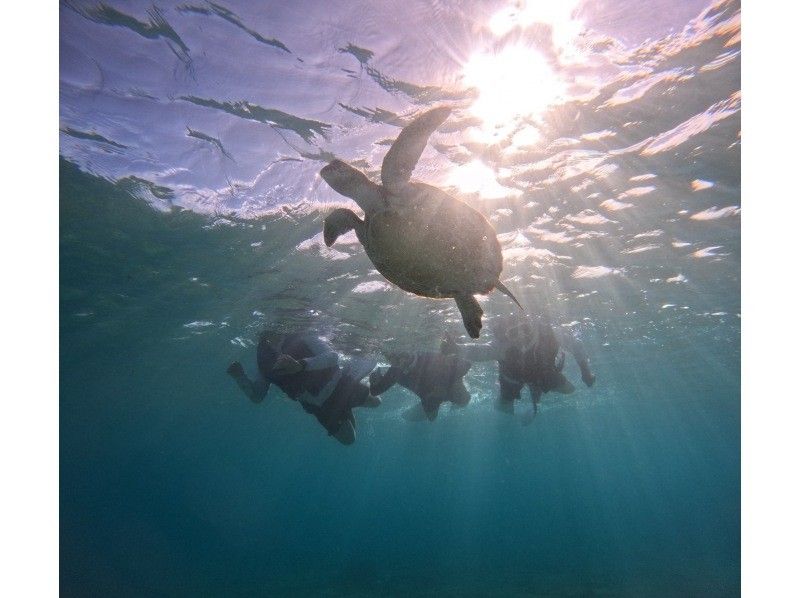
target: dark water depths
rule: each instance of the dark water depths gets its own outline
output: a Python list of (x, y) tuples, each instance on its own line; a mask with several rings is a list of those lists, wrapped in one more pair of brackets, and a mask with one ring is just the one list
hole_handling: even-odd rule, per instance
[[(360, 3), (100, 4), (61, 4), (60, 312), (61, 406), (61, 579), (64, 595), (563, 596), (725, 596), (739, 594), (740, 341), (739, 4), (578, 3), (556, 13), (516, 10), (517, 29), (503, 24), (504, 3)], [(343, 201), (315, 175), (335, 155), (376, 176), (388, 143), (415, 113), (445, 102), (457, 111), (432, 139), (414, 176), (452, 191), (492, 220), (504, 248), (504, 279), (528, 309), (581, 332), (598, 378), (595, 386), (566, 397), (547, 396), (532, 426), (495, 411), (497, 366), (475, 365), (465, 380), (474, 400), (464, 411), (443, 410), (436, 422), (411, 424), (399, 416), (415, 400), (401, 388), (389, 390), (380, 409), (358, 411), (358, 440), (350, 448), (337, 445), (300, 408), (273, 389), (264, 405), (249, 404), (224, 372), (235, 358), (252, 370), (257, 333), (313, 328), (348, 354), (376, 355), (387, 348), (436, 347), (443, 333), (465, 334), (453, 303), (416, 298), (384, 283), (353, 238), (328, 249), (321, 241), (322, 219), (333, 204)], [(513, 307), (498, 293), (482, 299), (488, 325)], [(565, 374), (579, 382), (574, 363)]]

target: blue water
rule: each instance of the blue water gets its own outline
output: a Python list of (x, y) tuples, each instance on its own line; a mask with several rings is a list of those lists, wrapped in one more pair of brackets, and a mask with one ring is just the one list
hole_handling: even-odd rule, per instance
[[(738, 2), (584, 2), (508, 4), (503, 2), (241, 2), (220, 4), (190, 0), (173, 4), (62, 2), (60, 69), (60, 577), (66, 596), (728, 596), (740, 593), (740, 32)], [(567, 397), (547, 394), (533, 425), (523, 426), (524, 400), (513, 417), (495, 411), (497, 366), (475, 365), (465, 379), (474, 399), (465, 410), (443, 408), (436, 422), (409, 423), (400, 416), (416, 399), (396, 386), (377, 410), (357, 410), (357, 442), (348, 448), (335, 443), (301, 408), (274, 389), (260, 406), (246, 401), (224, 370), (235, 359), (252, 371), (257, 333), (313, 329), (345, 354), (375, 356), (399, 348), (434, 349), (444, 333), (467, 337), (453, 302), (412, 297), (383, 281), (352, 236), (327, 249), (321, 239), (322, 219), (333, 206), (348, 204), (316, 175), (335, 156), (376, 177), (389, 143), (415, 114), (444, 103), (456, 108), (423, 155), (414, 177), (446, 189), (489, 217), (504, 249), (503, 279), (528, 309), (582, 335), (598, 382)], [(481, 297), (489, 339), (494, 320), (514, 309), (506, 296)], [(569, 362), (564, 373), (578, 386), (580, 372)]]

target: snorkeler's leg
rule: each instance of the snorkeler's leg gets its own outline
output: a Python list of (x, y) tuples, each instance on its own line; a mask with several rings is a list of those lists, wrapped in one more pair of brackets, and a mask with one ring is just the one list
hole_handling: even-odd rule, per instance
[(367, 387), (359, 382), (357, 385), (357, 389), (352, 395), (352, 399), (350, 403), (350, 407), (358, 407), (363, 406), (373, 408), (380, 406), (382, 402), (380, 398), (371, 393), (372, 382), (375, 376), (380, 376), (380, 372), (376, 370), (370, 374), (370, 388)]
[(424, 413), (426, 418), (430, 421), (434, 421), (438, 415), (439, 409), (443, 401), (446, 400), (444, 395), (440, 394), (427, 394), (420, 397), (421, 401), (420, 404)]
[(381, 397), (373, 396), (368, 394), (364, 401), (362, 405), (369, 408), (374, 408), (379, 407), (382, 403)]
[(562, 335), (561, 342), (563, 348), (571, 353), (581, 372), (581, 376), (582, 380), (587, 387), (592, 387), (596, 379), (591, 369), (589, 359), (582, 342), (576, 334), (567, 332)]
[(250, 380), (247, 376), (241, 363), (237, 361), (231, 364), (226, 371), (235, 381), (244, 394), (254, 403), (258, 403), (264, 400), (269, 388), (269, 383), (260, 377), (255, 380)]
[(406, 421), (413, 422), (417, 422), (427, 420), (428, 416), (423, 407), (422, 403), (420, 402), (402, 412), (402, 416)]
[(352, 390), (349, 391), (350, 396), (349, 405), (351, 409), (357, 407), (363, 407), (376, 408), (382, 404), (380, 397), (372, 396), (368, 387), (358, 382), (353, 382)]
[(534, 414), (538, 413), (538, 406), (541, 400), (542, 393), (541, 390), (532, 385), (528, 385), (530, 391)]
[(344, 421), (332, 435), (339, 442), (344, 445), (350, 445), (355, 442), (356, 436), (355, 428), (349, 419)]
[(514, 383), (500, 376), (500, 395), (498, 400), (495, 405), (496, 410), (511, 414), (514, 414), (514, 401), (520, 399), (520, 392), (523, 385), (520, 383)]
[(460, 380), (452, 385), (450, 391), (450, 400), (452, 401), (453, 405), (460, 408), (465, 406), (471, 401), (471, 395), (464, 385), (463, 380)]
[(439, 410), (441, 403), (430, 406), (424, 407), (424, 409), (426, 416), (429, 421), (433, 421), (437, 418)]
[(596, 378), (592, 371), (591, 371), (589, 363), (587, 358), (587, 360), (579, 362), (579, 366), (581, 371), (581, 377), (583, 381), (587, 387), (592, 387), (596, 379)]
[(524, 414), (522, 418), (522, 425), (528, 425), (531, 423), (538, 413), (538, 406), (541, 399), (542, 393), (541, 391), (531, 384), (527, 384), (531, 395), (532, 409)]
[(393, 366), (387, 369), (376, 369), (371, 372), (369, 376), (370, 392), (371, 395), (376, 396), (381, 394), (386, 391), (397, 382), (401, 374), (401, 370), (398, 368)]
[(355, 420), (351, 409), (345, 407), (334, 397), (332, 401), (330, 397), (320, 406), (301, 403), (306, 411), (314, 416), (320, 424), (329, 434), (342, 444), (347, 445), (353, 444), (356, 438), (355, 429)]

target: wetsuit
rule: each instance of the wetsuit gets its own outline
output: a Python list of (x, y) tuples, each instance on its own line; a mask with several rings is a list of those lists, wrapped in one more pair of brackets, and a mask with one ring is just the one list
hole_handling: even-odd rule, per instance
[[(260, 374), (266, 383), (265, 395), (270, 384), (275, 384), (291, 399), (299, 402), (305, 411), (315, 416), (321, 425), (332, 435), (336, 433), (344, 421), (349, 420), (355, 427), (355, 421), (352, 411), (353, 407), (362, 406), (369, 395), (369, 389), (353, 376), (350, 368), (341, 369), (338, 364), (338, 354), (325, 342), (315, 336), (294, 334), (286, 337), (280, 345), (277, 352), (263, 335), (257, 348), (257, 360)], [(295, 374), (277, 375), (271, 372), (275, 355), (281, 353), (286, 354), (303, 364), (303, 370)]]
[(552, 328), (540, 323), (535, 344), (524, 346), (515, 345), (506, 349), (498, 362), (499, 368), (500, 400), (511, 401), (519, 400), (522, 388), (527, 385), (530, 391), (534, 407), (538, 406), (541, 395), (557, 387), (560, 373), (564, 363), (564, 358)]
[(535, 409), (543, 394), (557, 388), (565, 379), (562, 373), (565, 358), (564, 349), (572, 354), (580, 368), (585, 382), (590, 386), (594, 379), (589, 367), (588, 359), (581, 343), (573, 334), (555, 330), (542, 319), (532, 322), (533, 328), (529, 337), (524, 339), (524, 343), (513, 343), (496, 337), (490, 345), (468, 345), (459, 347), (459, 354), (472, 361), (497, 361), (501, 401), (510, 403), (520, 399), (521, 391), (527, 384)]
[(420, 398), (423, 409), (430, 419), (435, 417), (442, 402), (450, 401), (460, 406), (466, 405), (471, 398), (463, 386), (462, 379), (471, 366), (470, 362), (457, 356), (431, 352), (420, 352), (415, 354), (411, 363), (405, 367), (392, 366), (382, 375), (376, 371), (370, 377), (370, 394), (375, 395), (383, 393), (396, 383), (415, 393)]

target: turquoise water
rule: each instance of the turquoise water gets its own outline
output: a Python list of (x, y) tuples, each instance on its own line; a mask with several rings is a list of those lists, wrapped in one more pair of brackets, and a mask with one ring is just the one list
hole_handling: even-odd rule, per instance
[[(338, 3), (62, 3), (60, 71), (60, 571), (62, 592), (70, 596), (467, 596), (737, 596), (740, 582), (740, 71), (738, 2), (635, 3), (620, 1), (552, 6), (470, 2)], [(301, 408), (273, 389), (264, 404), (251, 405), (224, 371), (234, 359), (252, 371), (257, 333), (314, 329), (345, 354), (373, 356), (399, 348), (434, 349), (445, 332), (467, 338), (453, 302), (413, 297), (385, 283), (352, 237), (326, 249), (321, 238), (322, 219), (333, 206), (345, 204), (316, 174), (334, 156), (377, 176), (389, 143), (415, 114), (445, 102), (456, 109), (423, 154), (414, 177), (446, 189), (489, 217), (504, 248), (503, 279), (527, 308), (582, 334), (598, 382), (569, 396), (547, 395), (533, 424), (495, 411), (497, 366), (475, 365), (465, 379), (474, 399), (463, 411), (443, 407), (436, 422), (409, 423), (400, 416), (416, 399), (395, 386), (376, 410), (357, 410), (357, 442), (348, 448), (335, 443)], [(482, 299), (488, 339), (494, 319), (512, 311), (510, 300), (495, 292)], [(564, 373), (578, 386), (580, 372), (569, 362)]]

